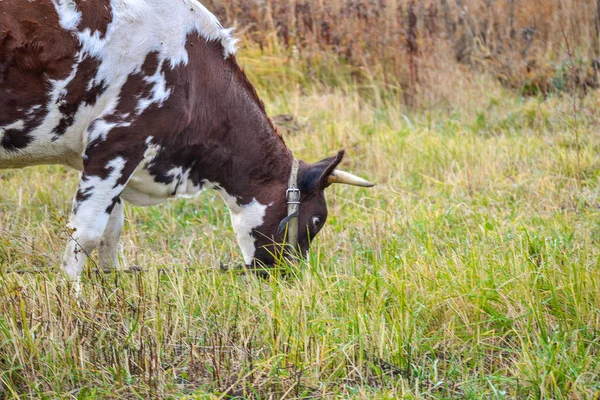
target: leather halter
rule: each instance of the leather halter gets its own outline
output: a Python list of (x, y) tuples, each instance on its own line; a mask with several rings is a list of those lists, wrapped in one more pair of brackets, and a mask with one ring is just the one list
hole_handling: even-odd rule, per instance
[(287, 217), (280, 222), (278, 230), (278, 234), (282, 233), (287, 229), (287, 243), (292, 250), (297, 250), (298, 242), (298, 221), (300, 201), (301, 194), (297, 184), (298, 173), (299, 169), (299, 161), (294, 158), (292, 164), (290, 175), (288, 182), (288, 188), (286, 192), (287, 209), (288, 213)]

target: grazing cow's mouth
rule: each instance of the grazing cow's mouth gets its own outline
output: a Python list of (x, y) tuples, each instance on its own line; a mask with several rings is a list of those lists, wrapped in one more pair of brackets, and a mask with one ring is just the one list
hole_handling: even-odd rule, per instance
[(264, 279), (273, 276), (285, 276), (289, 274), (290, 269), (285, 267), (285, 265), (281, 263), (266, 264), (262, 263), (259, 264), (255, 263), (254, 265), (246, 265), (244, 271), (245, 274), (252, 274)]

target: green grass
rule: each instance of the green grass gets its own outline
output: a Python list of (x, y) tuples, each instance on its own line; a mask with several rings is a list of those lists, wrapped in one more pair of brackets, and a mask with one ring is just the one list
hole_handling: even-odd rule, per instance
[[(219, 264), (241, 261), (225, 205), (212, 193), (151, 208), (127, 207), (121, 257), (125, 266), (142, 266), (144, 273), (97, 274), (91, 261), (84, 275), (82, 298), (74, 300), (58, 268), (68, 233), (64, 229), (78, 173), (56, 166), (0, 171), (0, 398), (233, 398), (341, 398), (596, 399), (600, 394), (600, 171), (598, 93), (589, 94), (578, 113), (576, 126), (569, 98), (520, 99), (484, 79), (456, 89), (465, 95), (447, 110), (403, 111), (380, 90), (365, 97), (349, 84), (330, 89), (277, 74), (270, 83), (271, 70), (281, 61), (253, 54), (243, 61), (265, 98), (270, 114), (293, 114), (298, 130), (281, 129), (289, 146), (301, 158), (314, 162), (344, 147), (348, 152), (343, 167), (379, 183), (375, 188), (332, 187), (328, 193), (330, 217), (307, 262), (290, 266), (288, 276), (263, 279), (220, 269)], [(578, 126), (581, 144), (578, 152), (574, 127)]]

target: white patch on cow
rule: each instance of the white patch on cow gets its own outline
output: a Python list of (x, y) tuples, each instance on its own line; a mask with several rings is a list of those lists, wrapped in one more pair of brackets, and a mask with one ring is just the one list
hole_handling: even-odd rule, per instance
[(72, 230), (72, 237), (68, 244), (63, 261), (63, 265), (67, 273), (72, 277), (76, 277), (81, 274), (88, 254), (97, 247), (106, 228), (109, 218), (106, 210), (113, 202), (115, 197), (119, 196), (125, 185), (118, 185), (117, 181), (121, 178), (126, 161), (120, 156), (107, 163), (106, 168), (110, 170), (108, 176), (103, 179), (98, 176), (87, 176), (85, 180), (80, 180), (79, 192), (89, 197), (79, 202), (74, 198), (75, 211), (72, 215), (68, 225)]
[(88, 132), (87, 142), (86, 144), (98, 139), (106, 140), (109, 132), (113, 129), (117, 127), (127, 127), (131, 125), (131, 122), (109, 123), (104, 120), (100, 119), (93, 124), (90, 128)]
[(163, 62), (160, 62), (154, 75), (145, 77), (144, 79), (146, 83), (152, 84), (151, 95), (149, 98), (140, 99), (137, 104), (136, 111), (138, 115), (144, 112), (151, 104), (158, 104), (159, 107), (168, 99), (171, 93), (171, 89), (167, 89), (167, 84), (166, 79), (162, 70), (162, 66)]
[(107, 136), (109, 131), (118, 125), (115, 123), (109, 123), (103, 120), (98, 120), (89, 128), (88, 133), (87, 141), (88, 143), (93, 141), (99, 139), (105, 140)]
[(236, 40), (231, 35), (231, 30), (222, 27), (215, 16), (195, 0), (166, 1), (162, 0), (111, 0), (113, 21), (108, 25), (106, 35), (101, 39), (99, 33), (86, 29), (78, 34), (83, 53), (103, 60), (96, 78), (97, 83), (102, 81), (117, 85), (131, 73), (139, 72), (147, 54), (157, 51), (160, 65), (165, 61), (169, 62), (171, 69), (180, 64), (187, 64), (189, 59), (185, 45), (189, 34), (196, 32), (209, 41), (219, 40), (224, 48), (224, 55), (228, 56), (232, 55)]
[(152, 159), (157, 155), (161, 148), (161, 146), (157, 144), (152, 143), (153, 138), (154, 137), (150, 136), (146, 138), (145, 142), (147, 146), (147, 147), (144, 153), (144, 160), (150, 161)]
[(170, 198), (173, 190), (171, 185), (155, 181), (153, 176), (149, 173), (147, 168), (143, 167), (139, 167), (135, 172), (122, 194), (122, 198), (128, 202), (136, 206), (150, 206), (159, 204)]
[(23, 130), (25, 126), (25, 124), (23, 120), (18, 120), (10, 124), (0, 127), (0, 133), (1, 133), (6, 130)]
[[(239, 205), (237, 198), (229, 194), (222, 188), (218, 187), (217, 190), (225, 202), (230, 212), (232, 225), (236, 234), (237, 240), (243, 255), (246, 265), (251, 265), (256, 251), (253, 234), (253, 230), (263, 224), (266, 213), (267, 205), (263, 205), (254, 198), (249, 204)], [(213, 184), (215, 187), (219, 184)]]
[(123, 192), (122, 197), (128, 202), (137, 206), (149, 206), (159, 204), (170, 198), (179, 197), (193, 197), (199, 194), (204, 188), (199, 184), (194, 184), (189, 175), (191, 170), (180, 167), (175, 168), (163, 173), (165, 177), (173, 179), (170, 183), (157, 182), (154, 176), (150, 174), (149, 169), (153, 164), (154, 160), (161, 150), (160, 146), (152, 143), (152, 136), (146, 139), (147, 148), (144, 154), (144, 158), (132, 176)]
[(148, 146), (144, 153), (143, 159), (134, 172), (123, 192), (121, 197), (131, 204), (138, 206), (150, 206), (162, 203), (169, 197), (169, 189), (166, 184), (155, 182), (154, 177), (149, 173), (148, 169), (160, 151), (161, 147), (157, 144), (152, 144), (152, 137), (148, 137), (145, 142)]
[(189, 176), (191, 169), (182, 170), (181, 174), (180, 181), (177, 187), (176, 194), (177, 197), (189, 198), (194, 197), (203, 190), (207, 190), (202, 185), (198, 184), (194, 184), (193, 180)]
[(27, 116), (30, 116), (34, 114), (35, 114), (39, 109), (40, 111), (41, 105), (34, 105), (30, 107), (30, 108), (26, 113)]
[(232, 37), (233, 28), (223, 28), (217, 18), (200, 3), (195, 0), (182, 0), (192, 8), (192, 12), (196, 13), (198, 18), (195, 19), (195, 28), (206, 40), (219, 40), (223, 46), (225, 59), (235, 54), (238, 40)]
[(73, 222), (75, 226), (79, 225), (84, 221), (92, 221), (101, 210), (104, 214), (107, 208), (123, 189), (126, 185), (116, 185), (117, 180), (122, 176), (122, 171), (126, 162), (122, 157), (117, 157), (109, 162), (105, 167), (111, 171), (105, 179), (97, 176), (87, 176), (85, 180), (82, 180), (79, 187), (79, 191), (83, 193), (88, 193), (92, 195), (80, 204)]
[(172, 181), (169, 183), (156, 182), (154, 176), (149, 173), (148, 168), (151, 164), (143, 163), (135, 172), (121, 196), (128, 202), (137, 206), (149, 206), (159, 204), (171, 198), (176, 198), (183, 197), (188, 198), (196, 196), (206, 188), (201, 185), (196, 185), (189, 177), (190, 169), (183, 170), (181, 167), (175, 168), (165, 173), (165, 177), (171, 177)]
[(52, 4), (53, 3), (58, 15), (59, 19), (59, 23), (63, 29), (71, 31), (76, 29), (81, 20), (81, 13), (79, 12), (75, 3), (73, 0), (52, 0)]
[(109, 34), (112, 36), (113, 32), (117, 25), (113, 24), (109, 24), (107, 28), (106, 37), (102, 38), (100, 36), (100, 32), (96, 31), (92, 32), (89, 28), (86, 28), (77, 35), (82, 46), (81, 50), (83, 54), (87, 54), (99, 58), (101, 54), (107, 43)]

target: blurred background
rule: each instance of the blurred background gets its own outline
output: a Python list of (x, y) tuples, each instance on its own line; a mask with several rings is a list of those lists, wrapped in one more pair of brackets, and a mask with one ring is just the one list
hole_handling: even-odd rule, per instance
[(557, 92), (580, 90), (585, 91), (598, 86), (597, 76), (600, 65), (600, 0), (412, 0), (234, 0), (230, 1), (208, 0), (205, 5), (217, 14), (225, 26), (238, 26), (237, 34), (266, 52), (285, 53), (296, 58), (306, 76), (298, 79), (316, 79), (330, 86), (338, 84), (340, 79), (348, 78), (357, 83), (380, 82), (388, 92), (398, 94), (404, 105), (430, 107), (452, 103), (461, 93), (456, 91), (457, 85), (463, 86), (466, 75), (472, 80), (474, 75), (489, 74), (504, 86), (526, 96), (545, 95)]

